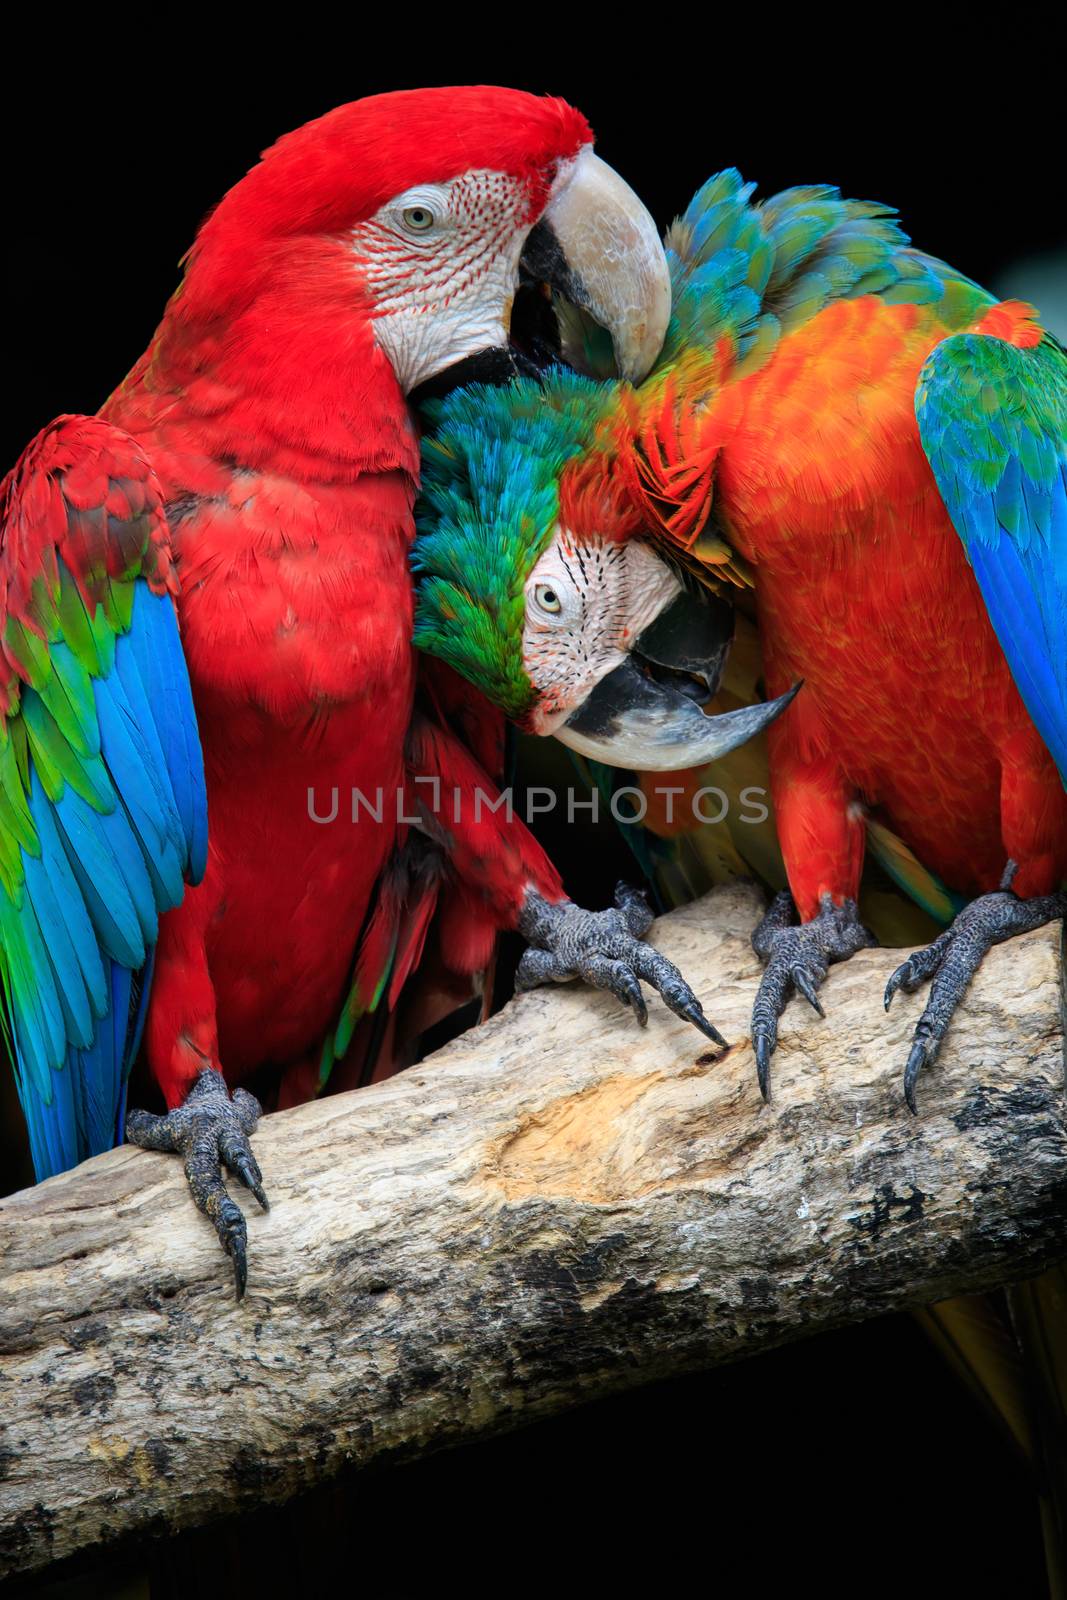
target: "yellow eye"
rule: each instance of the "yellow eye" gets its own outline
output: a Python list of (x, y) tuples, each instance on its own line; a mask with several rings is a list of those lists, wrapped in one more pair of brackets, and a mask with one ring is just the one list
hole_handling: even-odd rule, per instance
[(436, 221), (433, 211), (427, 206), (418, 205), (405, 208), (402, 214), (402, 220), (406, 228), (412, 233), (424, 233), (430, 230)]
[(540, 583), (535, 586), (534, 597), (537, 604), (542, 610), (550, 614), (558, 614), (562, 608), (562, 603), (556, 590), (550, 584)]

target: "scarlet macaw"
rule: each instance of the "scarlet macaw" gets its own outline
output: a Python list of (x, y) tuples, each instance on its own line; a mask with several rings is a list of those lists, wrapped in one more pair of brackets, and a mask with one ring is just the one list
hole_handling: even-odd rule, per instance
[[(827, 968), (870, 941), (856, 908), (869, 814), (885, 860), (931, 909), (962, 906), (949, 928), (892, 976), (884, 999), (934, 978), (904, 1074), (911, 1109), (918, 1070), (935, 1057), (955, 1008), (988, 946), (1063, 914), (1067, 900), (1058, 887), (1067, 867), (1067, 623), (1064, 604), (1067, 567), (1067, 359), (1028, 306), (996, 300), (953, 269), (911, 248), (888, 207), (843, 199), (830, 187), (792, 189), (759, 205), (734, 170), (711, 179), (667, 237), (675, 306), (664, 350), (652, 376), (636, 393), (608, 385), (574, 399), (591, 420), (580, 450), (566, 449), (565, 402), (548, 390), (557, 444), (542, 449), (560, 513), (564, 556), (551, 573), (570, 582), (614, 555), (619, 535), (651, 532), (692, 572), (718, 588), (747, 575), (754, 587), (768, 693), (780, 699), (802, 682), (795, 704), (768, 731), (774, 816), (791, 892), (779, 895), (753, 940), (767, 966), (754, 1004), (752, 1036), (764, 1094), (781, 1011), (794, 990), (814, 1005)], [(657, 761), (621, 738), (648, 686), (617, 676), (555, 732), (590, 756), (639, 768), (680, 767), (669, 747)], [(483, 494), (477, 435), (503, 404), (499, 396), (470, 393), (447, 401), (441, 426), (446, 447), (465, 433), (467, 464), (447, 463)], [(528, 677), (553, 682), (535, 647), (530, 590), (519, 625)], [(508, 528), (508, 511), (482, 499), (480, 520)], [(440, 562), (438, 536), (422, 537), (416, 559)], [(522, 419), (531, 401), (521, 387), (510, 403)], [(439, 649), (423, 621), (417, 634), (425, 647)]]
[[(587, 122), (565, 102), (497, 88), (447, 88), (382, 95), (341, 107), (280, 140), (207, 218), (151, 345), (96, 419), (61, 417), (35, 440), (4, 484), (0, 555), (0, 964), (5, 1020), (39, 1176), (70, 1165), (121, 1137), (126, 1080), (139, 1043), (172, 1111), (163, 1118), (132, 1111), (126, 1129), (134, 1143), (182, 1152), (193, 1195), (233, 1259), (239, 1296), (247, 1274), (245, 1220), (220, 1181), (220, 1160), (267, 1204), (250, 1140), (260, 1106), (239, 1084), (262, 1066), (314, 1084), (322, 1046), (335, 1024), (363, 929), (361, 974), (386, 950), (378, 988), (396, 964), (396, 929), (383, 940), (400, 836), (393, 807), (357, 828), (319, 826), (309, 813), (308, 790), (400, 791), (420, 774), (420, 757), (463, 753), (454, 729), (437, 726), (446, 686), (407, 744), (415, 687), (409, 548), (420, 459), (408, 396), (457, 372), (514, 371), (524, 359), (509, 342), (512, 302), (528, 278), (550, 277), (612, 336), (621, 372), (642, 376), (662, 342), (670, 299), (664, 257), (650, 218), (627, 186), (593, 154)], [(562, 897), (557, 877), (535, 852), (529, 871), (547, 901)], [(425, 917), (401, 956), (409, 973), (425, 936)], [(433, 873), (455, 886), (464, 868), (455, 856)], [(452, 895), (454, 925), (478, 896)], [(456, 959), (485, 955), (481, 936)]]

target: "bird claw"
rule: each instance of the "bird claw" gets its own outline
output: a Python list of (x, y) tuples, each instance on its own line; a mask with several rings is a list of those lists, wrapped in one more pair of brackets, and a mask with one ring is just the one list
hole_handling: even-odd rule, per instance
[(925, 979), (933, 975), (940, 963), (940, 950), (944, 936), (940, 936), (932, 945), (922, 950), (914, 952), (896, 969), (887, 982), (883, 998), (884, 1008), (887, 1013), (895, 994), (901, 990), (908, 994), (914, 992)]
[(904, 1081), (904, 1094), (907, 1105), (912, 1114), (917, 1115), (917, 1104), (915, 1094), (915, 1088), (920, 1071), (933, 1059), (937, 1051), (937, 1044), (925, 1037), (920, 1037), (917, 1029), (905, 1068)]
[(757, 1079), (762, 1099), (766, 1102), (769, 1100), (769, 1072), (770, 1062), (777, 1040), (777, 1028), (770, 1030), (758, 1030), (753, 1024), (753, 1043), (757, 1066)]
[(917, 1114), (916, 1085), (920, 1072), (936, 1060), (950, 1022), (985, 955), (993, 945), (1046, 924), (1067, 911), (1067, 895), (1061, 893), (1022, 899), (1010, 889), (1016, 865), (1009, 861), (999, 890), (979, 897), (965, 906), (946, 930), (928, 946), (911, 953), (889, 978), (883, 999), (887, 1012), (897, 991), (912, 992), (928, 979), (932, 980), (928, 1002), (916, 1026), (904, 1074), (904, 1095), (909, 1109)]
[(233, 1262), (236, 1296), (238, 1301), (244, 1296), (247, 1280), (247, 1226), (241, 1209), (228, 1194), (220, 1171), (223, 1164), (254, 1196), (265, 1212), (270, 1206), (262, 1184), (262, 1174), (249, 1143), (262, 1111), (256, 1097), (239, 1088), (230, 1099), (222, 1074), (208, 1068), (199, 1074), (183, 1104), (163, 1116), (135, 1110), (130, 1112), (126, 1125), (127, 1140), (143, 1148), (180, 1154), (194, 1204), (212, 1223), (222, 1246)]
[(765, 1101), (769, 1098), (769, 1069), (778, 1038), (778, 1022), (791, 995), (798, 992), (821, 1018), (826, 1016), (817, 992), (831, 964), (844, 960), (874, 941), (860, 922), (855, 902), (847, 899), (837, 906), (829, 895), (824, 895), (818, 915), (805, 925), (794, 924), (795, 906), (787, 891), (777, 895), (752, 936), (753, 947), (765, 964), (753, 1008), (751, 1034), (761, 1095)]
[(811, 974), (805, 967), (798, 965), (792, 969), (792, 978), (795, 987), (808, 1002), (811, 1007), (820, 1018), (825, 1018), (825, 1012), (816, 992), (815, 984), (821, 981), (823, 974)]
[(614, 909), (600, 912), (587, 911), (568, 902), (553, 904), (529, 890), (519, 921), (519, 929), (532, 946), (523, 955), (516, 974), (516, 989), (526, 990), (548, 982), (563, 982), (578, 978), (610, 992), (631, 1009), (641, 1027), (647, 1024), (647, 1008), (641, 986), (642, 980), (657, 991), (667, 1007), (722, 1048), (727, 1043), (705, 1016), (698, 998), (674, 964), (643, 941), (654, 918), (642, 893), (621, 883), (616, 888)]
[(220, 1242), (232, 1261), (234, 1270), (235, 1296), (238, 1301), (242, 1300), (247, 1284), (247, 1226), (242, 1212), (233, 1200), (226, 1196), (219, 1203), (214, 1213), (207, 1212), (213, 1222)]

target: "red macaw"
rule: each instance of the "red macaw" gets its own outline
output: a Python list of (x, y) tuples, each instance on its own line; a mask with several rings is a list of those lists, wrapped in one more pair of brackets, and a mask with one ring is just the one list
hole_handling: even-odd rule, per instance
[[(0, 561), (0, 939), (3, 1012), (39, 1176), (70, 1165), (121, 1137), (127, 1073), (140, 1045), (171, 1113), (131, 1112), (126, 1133), (137, 1144), (182, 1152), (193, 1195), (233, 1259), (239, 1296), (246, 1277), (245, 1222), (220, 1180), (220, 1160), (267, 1204), (250, 1140), (260, 1107), (238, 1084), (270, 1066), (306, 1093), (337, 1020), (363, 932), (352, 1002), (341, 1032), (416, 965), (435, 904), (450, 917), (449, 964), (469, 972), (487, 959), (489, 931), (518, 919), (522, 895), (488, 900), (479, 887), (503, 832), (426, 838), (398, 821), (392, 797), (493, 741), (474, 713), (465, 734), (440, 682), (412, 720), (416, 682), (409, 555), (420, 455), (408, 397), (453, 375), (514, 370), (525, 362), (510, 340), (513, 301), (526, 281), (549, 279), (611, 334), (621, 372), (640, 378), (661, 346), (670, 303), (665, 259), (650, 217), (626, 185), (593, 154), (586, 120), (563, 101), (485, 86), (384, 94), (341, 107), (281, 139), (207, 218), (151, 345), (96, 419), (62, 417), (36, 439), (4, 484)], [(520, 878), (552, 902), (563, 896), (555, 873), (527, 837)], [(382, 818), (347, 824), (349, 794), (385, 793)], [(315, 822), (308, 795), (345, 794), (337, 826)]]

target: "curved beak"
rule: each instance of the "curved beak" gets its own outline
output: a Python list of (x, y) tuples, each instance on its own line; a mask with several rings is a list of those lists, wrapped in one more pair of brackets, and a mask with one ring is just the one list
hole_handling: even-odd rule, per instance
[(520, 264), (526, 277), (545, 283), (611, 335), (618, 375), (636, 384), (648, 374), (662, 346), (671, 312), (671, 287), (666, 257), (653, 219), (639, 198), (615, 171), (586, 146), (562, 176), (542, 216), (529, 234)]
[(713, 697), (719, 685), (733, 631), (733, 608), (715, 597), (683, 591), (638, 638), (629, 657), (596, 685), (585, 701), (556, 732), (556, 737), (579, 753), (608, 764), (640, 771), (670, 771), (701, 766), (720, 758), (760, 732), (784, 712), (802, 685), (797, 684), (779, 698), (710, 717), (701, 710), (701, 703)]

